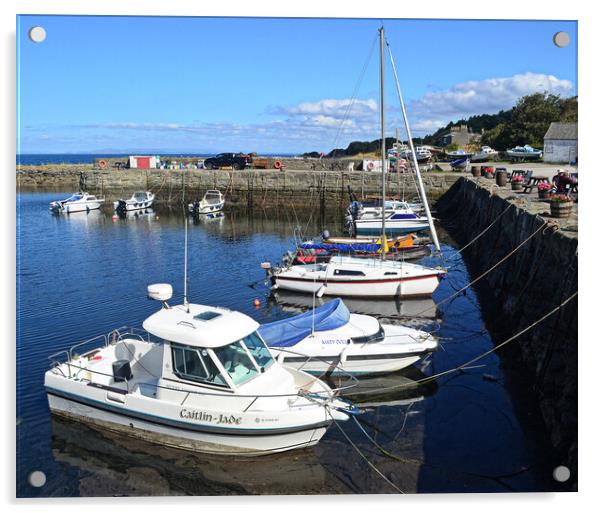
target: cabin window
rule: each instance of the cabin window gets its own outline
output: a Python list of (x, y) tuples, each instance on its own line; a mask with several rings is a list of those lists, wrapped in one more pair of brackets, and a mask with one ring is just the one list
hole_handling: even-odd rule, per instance
[(351, 338), (352, 342), (356, 344), (360, 344), (380, 342), (384, 340), (385, 336), (383, 327), (379, 324), (379, 330), (375, 333), (368, 335), (357, 337)]
[(95, 196), (88, 196), (87, 201), (96, 201), (96, 200)]
[(222, 386), (226, 385), (225, 381), (217, 367), (210, 357), (205, 351), (189, 347), (172, 345), (172, 354), (174, 373), (184, 379), (203, 382)]
[(235, 385), (241, 385), (257, 375), (259, 371), (240, 342), (236, 342), (229, 345), (214, 349), (215, 353), (223, 366)]
[(360, 271), (352, 270), (339, 269), (335, 269), (334, 271), (334, 275), (347, 276), (365, 276), (364, 272)]
[(243, 343), (257, 363), (260, 368), (265, 369), (269, 367), (273, 362), (274, 360), (269, 350), (263, 341), (256, 332), (242, 339)]

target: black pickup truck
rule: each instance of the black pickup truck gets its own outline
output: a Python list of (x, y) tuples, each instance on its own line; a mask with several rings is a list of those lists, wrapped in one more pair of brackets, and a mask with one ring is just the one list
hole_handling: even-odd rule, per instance
[(214, 157), (206, 158), (204, 161), (204, 165), (206, 169), (218, 169), (221, 167), (232, 167), (232, 169), (237, 170), (252, 166), (253, 161), (250, 155), (239, 153), (221, 153)]

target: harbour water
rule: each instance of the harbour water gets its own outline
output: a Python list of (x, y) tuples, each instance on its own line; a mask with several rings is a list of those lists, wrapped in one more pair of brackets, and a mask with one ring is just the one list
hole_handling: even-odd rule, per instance
[[(366, 459), (405, 492), (488, 492), (561, 490), (563, 486), (553, 481), (551, 451), (525, 376), (517, 366), (493, 353), (469, 368), (421, 386), (411, 386), (412, 381), (450, 369), (490, 349), (493, 343), (481, 314), (480, 297), (472, 290), (436, 307), (439, 302), (467, 284), (471, 278), (453, 240), (443, 232), (443, 253), (450, 271), (431, 301), (382, 301), (356, 300), (347, 302), (352, 311), (377, 315), (385, 322), (406, 322), (436, 330), (443, 347), (422, 367), (382, 377), (363, 379), (353, 399), (363, 411), (357, 421), (331, 427), (319, 445), (311, 449), (254, 459), (218, 458), (163, 448), (121, 436), (98, 432), (80, 424), (50, 418), (42, 377), (49, 366), (48, 355), (119, 326), (139, 326), (158, 306), (145, 298), (147, 284), (166, 281), (174, 285), (174, 299), (182, 297), (183, 215), (179, 209), (153, 211), (115, 220), (109, 210), (55, 217), (48, 212), (48, 203), (69, 193), (24, 193), (17, 195), (17, 495), (21, 497), (60, 496), (356, 493), (393, 493), (389, 485), (366, 464)], [(311, 213), (261, 210), (228, 212), (221, 218), (189, 222), (189, 300), (239, 310), (262, 322), (285, 317), (309, 307), (312, 299), (267, 291), (260, 261), (275, 261), (292, 246), (293, 229), (299, 224), (307, 234), (318, 234), (323, 228), (340, 235), (342, 227), (340, 212), (328, 212), (323, 219)], [(46, 473), (46, 484), (38, 489), (28, 484), (28, 474), (37, 470)], [(421, 261), (435, 266), (440, 260), (431, 257)], [(409, 385), (396, 390), (382, 391), (402, 383)]]

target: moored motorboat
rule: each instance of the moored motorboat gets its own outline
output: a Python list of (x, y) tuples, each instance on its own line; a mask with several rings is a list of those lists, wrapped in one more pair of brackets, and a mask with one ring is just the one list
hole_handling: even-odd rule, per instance
[[(384, 229), (388, 237), (428, 230), (430, 226), (427, 218), (418, 216), (406, 201), (395, 200), (385, 201), (385, 210)], [(383, 234), (383, 227), (382, 202), (377, 205), (365, 205), (361, 202), (353, 201), (348, 208), (346, 215), (347, 229), (357, 237), (369, 237)]]
[(157, 443), (200, 452), (250, 456), (284, 451), (311, 446), (317, 443), (334, 420), (345, 421), (353, 411), (351, 405), (335, 397), (335, 392), (324, 383), (299, 370), (281, 364), (275, 360), (257, 332), (258, 324), (247, 315), (226, 309), (195, 304), (167, 305), (172, 293), (170, 285), (158, 284), (148, 288), (149, 297), (161, 301), (164, 306), (144, 321), (142, 330), (121, 328), (51, 356), (52, 365), (44, 381), (52, 413), (72, 418)]
[(105, 200), (104, 197), (100, 197), (95, 195), (91, 195), (86, 192), (80, 192), (75, 194), (64, 200), (55, 201), (50, 203), (50, 210), (54, 213), (64, 213), (89, 212), (89, 211), (99, 209)]
[(137, 191), (128, 199), (120, 199), (113, 203), (114, 209), (118, 214), (124, 214), (128, 212), (139, 210), (144, 210), (152, 207), (155, 197), (153, 193), (149, 191)]
[(351, 374), (373, 374), (394, 372), (412, 365), (438, 348), (438, 341), (430, 333), (399, 325), (381, 324), (378, 320), (370, 316), (350, 313), (342, 300), (338, 298), (321, 306), (290, 318), (261, 325), (258, 332), (278, 360), (283, 363), (313, 374), (321, 374), (327, 372), (335, 375), (343, 372)]
[(188, 211), (194, 215), (200, 215), (215, 214), (223, 210), (225, 202), (224, 196), (222, 194), (219, 190), (208, 190), (201, 200), (196, 200), (188, 205)]

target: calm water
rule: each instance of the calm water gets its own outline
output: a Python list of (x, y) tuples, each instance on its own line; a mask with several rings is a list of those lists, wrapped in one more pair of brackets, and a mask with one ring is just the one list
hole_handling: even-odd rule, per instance
[[(47, 212), (48, 202), (64, 194), (19, 194), (17, 223), (17, 492), (19, 496), (284, 493), (391, 493), (391, 489), (354, 450), (334, 425), (316, 448), (250, 460), (204, 457), (98, 432), (77, 424), (50, 418), (42, 377), (48, 366), (47, 355), (122, 325), (139, 326), (158, 306), (145, 298), (148, 283), (172, 282), (176, 299), (182, 297), (183, 219), (177, 212), (163, 211), (113, 221), (110, 212), (53, 216)], [(433, 301), (349, 301), (350, 310), (388, 317), (388, 322), (401, 322), (401, 315), (421, 315), (412, 323), (433, 328), (438, 324), (443, 347), (424, 368), (362, 381), (362, 389), (375, 392), (355, 398), (364, 411), (359, 419), (365, 431), (393, 456), (380, 453), (352, 421), (341, 426), (366, 457), (405, 492), (536, 491), (559, 489), (551, 480), (552, 467), (542, 427), (523, 385), (520, 370), (501, 363), (495, 353), (482, 360), (477, 367), (441, 379), (436, 383), (392, 393), (377, 393), (379, 389), (449, 369), (491, 348), (492, 343), (481, 317), (478, 298), (472, 290), (435, 310)], [(261, 261), (276, 261), (291, 245), (294, 222), (286, 212), (258, 212), (253, 215), (229, 212), (223, 218), (190, 224), (189, 237), (190, 301), (223, 306), (241, 311), (262, 322), (284, 317), (307, 308), (311, 299), (288, 294), (271, 295), (262, 283)], [(471, 281), (462, 260), (446, 263), (453, 269), (433, 296), (437, 302)], [(324, 227), (296, 213), (311, 234), (327, 227), (334, 234), (340, 232), (338, 216), (328, 216)], [(33, 470), (42, 470), (48, 478), (43, 488), (32, 488), (26, 478)], [(443, 233), (444, 254), (451, 256), (456, 245)], [(252, 306), (255, 298), (262, 300), (259, 309)]]

